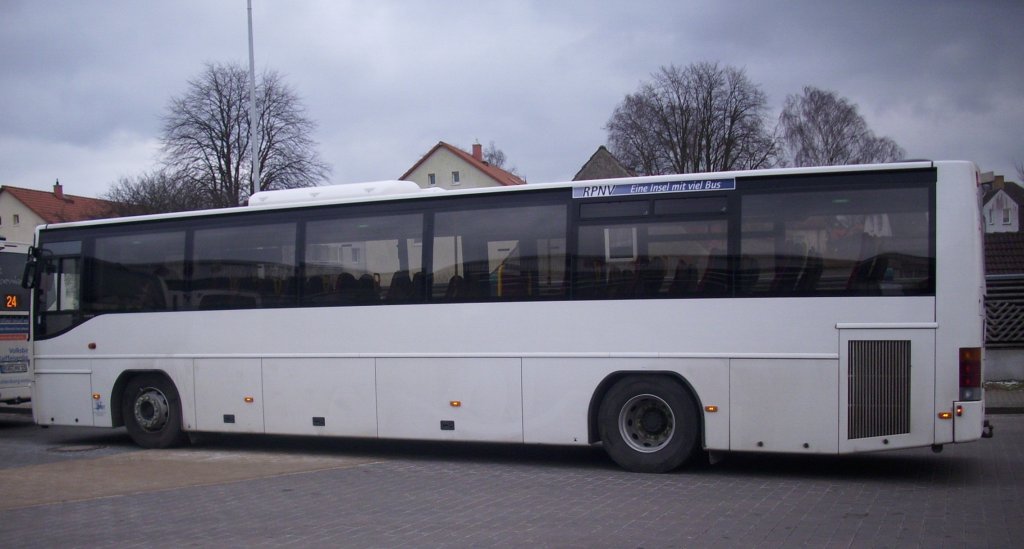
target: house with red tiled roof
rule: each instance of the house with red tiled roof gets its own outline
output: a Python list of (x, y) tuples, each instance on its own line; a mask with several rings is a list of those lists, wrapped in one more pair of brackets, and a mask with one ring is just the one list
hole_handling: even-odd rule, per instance
[(44, 224), (102, 218), (115, 215), (112, 203), (106, 200), (65, 194), (59, 180), (54, 186), (52, 191), (43, 191), (10, 186), (0, 186), (0, 236), (11, 242), (31, 243), (37, 226)]
[(1015, 183), (1006, 181), (1004, 177), (987, 173), (982, 175), (982, 183), (986, 190), (982, 199), (982, 209), (985, 231), (986, 275), (1024, 275), (1024, 234), (1021, 230), (1024, 226), (1024, 189)]
[(508, 186), (525, 184), (526, 181), (508, 171), (488, 163), (483, 156), (482, 144), (477, 143), (472, 145), (472, 152), (467, 152), (440, 140), (436, 145), (399, 178), (415, 182), (422, 188), (431, 188), (454, 189)]
[(980, 182), (984, 191), (982, 202), (985, 248), (986, 288), (985, 308), (986, 312), (986, 380), (1024, 379), (1024, 231), (1024, 188), (1012, 182), (1005, 181), (1003, 177), (989, 172), (981, 174)]

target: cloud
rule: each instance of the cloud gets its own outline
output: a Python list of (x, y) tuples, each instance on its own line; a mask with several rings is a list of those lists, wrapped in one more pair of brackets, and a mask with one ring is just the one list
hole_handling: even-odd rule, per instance
[[(743, 68), (767, 92), (771, 108), (778, 112), (786, 96), (810, 85), (832, 90), (855, 102), (876, 133), (891, 137), (916, 156), (971, 158), (987, 168), (1013, 175), (1013, 161), (1024, 160), (1017, 133), (1024, 124), (1024, 71), (1019, 70), (1024, 48), (1017, 37), (1024, 18), (1021, 2), (875, 1), (840, 4), (803, 0), (784, 3), (744, 0), (733, 2), (645, 0), (630, 3), (513, 1), (376, 2), (312, 1), (285, 3), (252, 0), (257, 70), (277, 69), (298, 94), (318, 127), (313, 136), (325, 161), (333, 166), (333, 182), (394, 178), (402, 173), (440, 139), (467, 148), (476, 140), (495, 143), (531, 182), (570, 178), (606, 138), (603, 127), (618, 102), (663, 65), (711, 61)], [(6, 76), (0, 91), (0, 142), (17, 150), (0, 151), (0, 181), (13, 185), (51, 184), (52, 172), (70, 173), (99, 195), (120, 176), (140, 173), (154, 166), (161, 121), (170, 97), (181, 94), (207, 61), (248, 64), (246, 3), (190, 0), (159, 4), (123, 0), (95, 3), (49, 1), (0, 3), (0, 70)]]
[(68, 142), (41, 141), (35, 138), (22, 138), (4, 135), (0, 137), (0, 164), (5, 172), (20, 174), (17, 180), (0, 178), (0, 184), (37, 189), (46, 189), (59, 179), (67, 193), (82, 196), (101, 196), (121, 177), (134, 176), (150, 170), (155, 164), (160, 143), (154, 138), (122, 130), (116, 131), (102, 140), (85, 145)]

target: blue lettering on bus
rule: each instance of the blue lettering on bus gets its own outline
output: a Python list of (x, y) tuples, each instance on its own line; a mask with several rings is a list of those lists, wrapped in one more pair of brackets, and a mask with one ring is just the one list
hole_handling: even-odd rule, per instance
[(736, 186), (736, 179), (713, 179), (686, 181), (648, 183), (592, 185), (573, 188), (573, 198), (586, 198), (620, 196), (640, 195), (664, 193), (699, 192), (735, 190)]
[(614, 185), (597, 185), (595, 186), (588, 186), (574, 189), (574, 198), (585, 198), (594, 197), (611, 196), (614, 189)]

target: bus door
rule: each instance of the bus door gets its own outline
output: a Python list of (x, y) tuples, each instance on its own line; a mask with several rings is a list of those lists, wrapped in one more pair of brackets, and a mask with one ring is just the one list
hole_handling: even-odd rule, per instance
[[(82, 243), (78, 240), (47, 243), (33, 249), (23, 279), (24, 285), (34, 288), (33, 305), (33, 353), (38, 356), (44, 354), (40, 349), (47, 339), (71, 328), (81, 321)], [(88, 359), (43, 359), (34, 358), (33, 412), (36, 422), (57, 425), (94, 425), (93, 404), (91, 397), (91, 372)]]
[(81, 241), (69, 241), (47, 244), (34, 250), (26, 275), (26, 283), (35, 289), (34, 335), (36, 339), (44, 339), (68, 329), (76, 323), (80, 314), (81, 272)]

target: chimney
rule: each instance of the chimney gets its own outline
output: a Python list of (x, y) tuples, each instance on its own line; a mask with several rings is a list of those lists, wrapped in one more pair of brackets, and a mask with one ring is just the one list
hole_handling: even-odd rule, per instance
[(472, 157), (479, 161), (483, 161), (482, 145), (479, 143), (474, 143), (472, 147)]
[(53, 190), (54, 195), (59, 199), (63, 200), (63, 190), (61, 184), (59, 183), (59, 179), (57, 179), (55, 184)]

